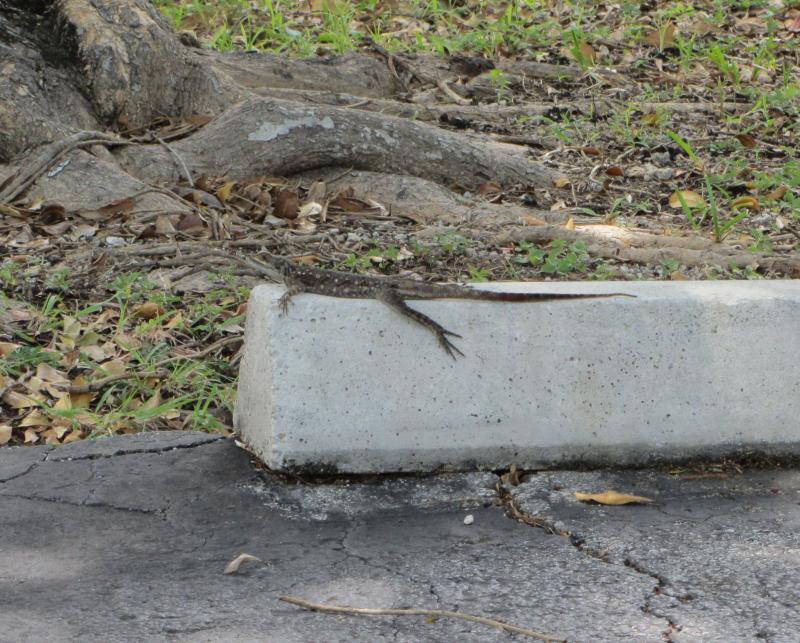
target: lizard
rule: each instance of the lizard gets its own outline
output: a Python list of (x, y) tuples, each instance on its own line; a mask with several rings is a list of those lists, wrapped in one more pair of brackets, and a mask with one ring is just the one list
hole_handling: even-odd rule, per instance
[(207, 252), (246, 266), (285, 284), (286, 291), (279, 300), (279, 308), (285, 315), (292, 297), (301, 293), (310, 293), (333, 297), (378, 300), (402, 315), (425, 327), (433, 333), (442, 349), (453, 359), (465, 354), (449, 339), (463, 337), (448, 330), (430, 317), (406, 304), (406, 300), (422, 300), (452, 298), (496, 302), (536, 302), (593, 299), (615, 297), (636, 297), (626, 293), (541, 293), (503, 292), (479, 290), (461, 285), (424, 282), (408, 278), (380, 277), (347, 273), (298, 264), (278, 255), (266, 254), (266, 264), (245, 259), (218, 251)]

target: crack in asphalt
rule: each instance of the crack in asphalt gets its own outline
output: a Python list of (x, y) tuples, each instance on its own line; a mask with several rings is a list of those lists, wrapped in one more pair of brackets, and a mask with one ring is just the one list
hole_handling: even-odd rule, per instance
[[(516, 504), (512, 495), (505, 487), (498, 475), (498, 483), (496, 487), (498, 501), (506, 510), (505, 514), (509, 518), (526, 525), (546, 531), (548, 534), (567, 538), (574, 548), (584, 554), (605, 564), (618, 564), (609, 560), (608, 551), (595, 548), (588, 545), (585, 538), (577, 533), (563, 530), (554, 522), (544, 518), (528, 514)], [(655, 610), (651, 604), (654, 597), (666, 592), (669, 583), (666, 577), (646, 569), (639, 563), (631, 558), (625, 558), (622, 564), (640, 574), (645, 575), (655, 580), (656, 584), (646, 598), (640, 609), (644, 614), (650, 614), (667, 622), (667, 626), (662, 632), (662, 642), (671, 643), (673, 632), (679, 632), (683, 628), (669, 617)], [(679, 600), (691, 600), (691, 596), (687, 595), (683, 597), (675, 597)]]
[(209, 439), (187, 444), (181, 444), (158, 447), (146, 447), (121, 450), (110, 453), (100, 453), (72, 456), (52, 457), (58, 455), (58, 448), (43, 457), (43, 462), (68, 462), (73, 461), (105, 459), (124, 456), (146, 454), (151, 454), (164, 453), (176, 450), (190, 449), (204, 446), (228, 439), (224, 436), (209, 436)]
[(57, 497), (35, 496), (31, 496), (20, 494), (12, 494), (2, 493), (0, 497), (5, 498), (12, 498), (61, 504), (69, 506), (111, 509), (111, 510), (150, 515), (157, 515), (163, 512), (160, 510), (150, 509), (146, 509), (138, 507), (126, 507), (103, 502), (79, 502)]
[(41, 464), (46, 461), (47, 455), (45, 452), (41, 460), (34, 462), (28, 467), (23, 471), (7, 478), (0, 479), (0, 484), (4, 484), (28, 474), (36, 468)]

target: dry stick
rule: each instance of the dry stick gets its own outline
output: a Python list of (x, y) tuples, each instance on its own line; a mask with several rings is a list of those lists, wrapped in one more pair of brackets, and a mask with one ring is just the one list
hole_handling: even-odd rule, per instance
[(161, 369), (156, 371), (139, 372), (123, 373), (110, 376), (82, 385), (72, 385), (56, 384), (55, 387), (73, 394), (98, 392), (106, 386), (117, 381), (135, 378), (150, 378), (154, 377), (163, 378), (170, 374), (165, 370)]
[(354, 608), (315, 603), (294, 596), (280, 596), (279, 600), (310, 610), (336, 614), (367, 615), (414, 615), (419, 616), (461, 619), (490, 626), (509, 632), (519, 634), (543, 641), (563, 643), (567, 640), (501, 622), (496, 620), (460, 612), (417, 608)]
[(183, 173), (187, 181), (192, 188), (194, 187), (194, 182), (186, 164), (181, 156), (174, 149), (174, 148), (158, 136), (154, 136), (155, 140), (161, 145), (166, 148), (176, 161)]
[(451, 88), (449, 86), (446, 81), (440, 79), (437, 83), (437, 87), (446, 95), (452, 100), (456, 103), (460, 105), (468, 105), (472, 104), (472, 101), (459, 95)]

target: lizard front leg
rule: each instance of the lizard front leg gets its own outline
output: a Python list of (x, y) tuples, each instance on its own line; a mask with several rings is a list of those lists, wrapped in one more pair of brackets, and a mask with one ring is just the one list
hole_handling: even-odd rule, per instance
[(456, 354), (463, 357), (464, 355), (448, 338), (448, 336), (459, 338), (462, 336), (447, 330), (435, 321), (426, 315), (408, 306), (399, 294), (388, 287), (379, 290), (376, 294), (376, 298), (402, 315), (411, 319), (433, 332), (441, 346), (451, 358), (456, 359)]
[(279, 298), (278, 303), (281, 315), (286, 315), (288, 311), (288, 308), (291, 298), (295, 295), (304, 291), (295, 284), (287, 283), (285, 293)]

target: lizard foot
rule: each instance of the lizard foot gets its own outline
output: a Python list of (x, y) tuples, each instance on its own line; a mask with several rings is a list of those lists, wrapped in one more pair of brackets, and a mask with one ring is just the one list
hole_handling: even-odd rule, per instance
[(443, 329), (440, 331), (436, 332), (437, 338), (440, 345), (452, 359), (456, 360), (458, 356), (464, 357), (464, 353), (457, 348), (447, 337), (449, 335), (457, 338), (461, 338), (461, 336), (455, 333)]
[(292, 294), (288, 291), (282, 295), (278, 301), (278, 305), (280, 310), (280, 315), (286, 315), (288, 312), (288, 308)]

